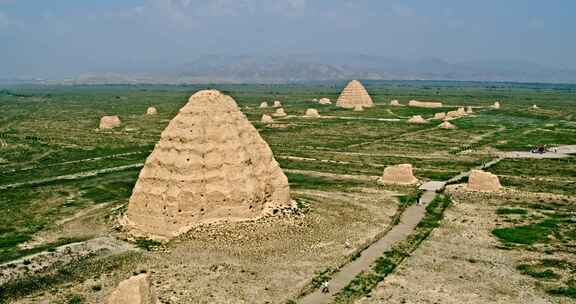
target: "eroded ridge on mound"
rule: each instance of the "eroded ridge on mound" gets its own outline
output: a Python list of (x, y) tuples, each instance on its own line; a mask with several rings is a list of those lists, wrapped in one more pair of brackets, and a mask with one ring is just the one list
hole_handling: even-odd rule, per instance
[(338, 107), (347, 108), (351, 109), (357, 107), (373, 107), (374, 105), (373, 101), (363, 85), (357, 80), (351, 80), (343, 90), (337, 100), (336, 104)]
[(156, 145), (141, 171), (128, 205), (128, 211), (123, 220), (126, 227), (135, 235), (143, 234), (148, 237), (163, 238), (170, 238), (185, 232), (195, 225), (225, 221), (238, 221), (258, 218), (292, 206), (287, 178), (274, 158), (271, 149), (240, 110), (233, 98), (214, 90), (204, 90), (194, 94), (162, 133), (160, 141)]
[(123, 281), (117, 287), (110, 295), (107, 302), (109, 304), (155, 304), (159, 303), (158, 299), (153, 289), (148, 274), (140, 274)]

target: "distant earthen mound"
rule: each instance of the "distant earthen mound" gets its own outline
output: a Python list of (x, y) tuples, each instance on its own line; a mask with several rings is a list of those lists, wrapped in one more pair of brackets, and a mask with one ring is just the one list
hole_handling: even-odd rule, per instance
[(364, 107), (373, 107), (374, 105), (372, 99), (368, 93), (365, 88), (360, 82), (356, 80), (351, 80), (343, 90), (337, 100), (336, 105), (339, 107), (351, 109), (357, 106)]
[(454, 125), (447, 121), (444, 121), (443, 123), (439, 125), (439, 128), (444, 129), (456, 129), (456, 127)]
[(408, 106), (412, 107), (431, 108), (439, 108), (443, 106), (443, 105), (441, 102), (425, 101), (410, 100), (408, 104)]
[(329, 105), (332, 104), (331, 100), (327, 98), (322, 98), (319, 100), (319, 104), (325, 105)]
[(446, 118), (446, 113), (444, 112), (438, 112), (440, 113), (435, 113), (434, 118), (435, 119), (441, 120), (445, 118)]
[(151, 284), (148, 274), (139, 274), (121, 282), (118, 286), (110, 295), (107, 304), (155, 304), (159, 303)]
[(311, 118), (318, 118), (320, 117), (319, 113), (317, 109), (307, 109), (305, 113), (304, 117)]
[(500, 109), (501, 105), (500, 102), (497, 101), (493, 104), (493, 108), (496, 109)]
[(260, 136), (254, 127), (239, 109), (234, 99), (215, 90), (203, 90), (194, 94), (162, 133), (161, 138), (146, 161), (134, 188), (123, 223), (133, 235), (164, 239), (170, 238), (186, 232), (192, 227), (201, 224), (225, 221), (239, 221), (259, 218), (276, 212), (280, 209), (292, 207), (288, 182), (267, 144)]
[(283, 108), (279, 108), (275, 111), (276, 112), (272, 114), (272, 116), (277, 117), (283, 117), (287, 116), (287, 115), (284, 110)]
[(103, 116), (100, 121), (99, 128), (102, 129), (111, 129), (117, 127), (118, 127), (121, 125), (121, 121), (118, 116)]
[(277, 100), (273, 102), (273, 107), (278, 108), (282, 107), (282, 105), (280, 101)]
[(401, 105), (398, 100), (392, 100), (390, 103), (391, 106), (401, 106)]
[(274, 123), (274, 121), (272, 117), (266, 114), (263, 114), (261, 118), (261, 122), (264, 123)]
[(429, 123), (428, 122), (428, 121), (424, 119), (421, 115), (416, 115), (412, 117), (408, 120), (408, 123), (421, 124)]
[(473, 114), (474, 112), (473, 113), (473, 108), (470, 106), (468, 106), (466, 112), (468, 114)]
[(532, 109), (539, 109), (539, 108), (535, 103), (532, 107)]
[(413, 168), (411, 164), (399, 164), (401, 165), (391, 166), (385, 168), (382, 178), (381, 177), (380, 182), (388, 184), (410, 185), (418, 183), (418, 179), (413, 175)]
[(498, 191), (501, 189), (501, 185), (497, 176), (491, 173), (478, 170), (472, 170), (468, 179), (467, 187), (474, 190), (481, 191)]
[(260, 108), (267, 108), (268, 107), (268, 103), (266, 102), (262, 102), (259, 107)]
[(152, 106), (150, 107), (148, 107), (146, 113), (146, 115), (156, 115), (158, 113), (156, 108)]
[(446, 116), (448, 117), (446, 118), (456, 118), (464, 116), (466, 116), (466, 112), (463, 107), (459, 108), (457, 109), (459, 110), (451, 111), (447, 112)]

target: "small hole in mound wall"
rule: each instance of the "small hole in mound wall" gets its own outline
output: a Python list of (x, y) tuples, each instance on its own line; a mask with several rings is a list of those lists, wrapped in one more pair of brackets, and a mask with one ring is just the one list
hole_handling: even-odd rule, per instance
[(251, 205), (250, 204), (249, 209), (252, 209), (254, 207)]
[(180, 213), (183, 211), (180, 209), (177, 211)]
[(204, 212), (204, 208), (201, 208), (200, 211), (203, 212)]

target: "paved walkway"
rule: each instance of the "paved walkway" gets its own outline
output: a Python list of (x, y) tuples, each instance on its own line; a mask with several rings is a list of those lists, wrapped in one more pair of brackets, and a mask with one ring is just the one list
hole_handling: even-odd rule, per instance
[[(341, 268), (332, 278), (329, 282), (330, 289), (330, 293), (322, 293), (320, 289), (306, 296), (298, 302), (302, 304), (316, 304), (329, 303), (334, 299), (333, 296), (339, 291), (346, 286), (361, 272), (368, 269), (386, 251), (391, 249), (393, 245), (409, 236), (424, 216), (426, 211), (424, 206), (412, 205), (404, 211), (401, 217), (400, 223), (396, 225), (382, 238), (373, 244), (361, 253), (360, 257)], [(423, 196), (427, 198), (420, 203), (426, 204), (433, 200), (436, 194), (436, 191), (426, 191)]]

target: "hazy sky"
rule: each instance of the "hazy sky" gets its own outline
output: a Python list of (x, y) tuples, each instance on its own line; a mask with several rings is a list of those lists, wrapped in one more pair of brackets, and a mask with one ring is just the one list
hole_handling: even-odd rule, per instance
[(301, 0), (0, 0), (0, 78), (16, 76), (57, 77), (85, 72), (137, 66), (171, 64), (191, 61), (197, 56), (206, 54), (271, 55), (298, 53), (349, 53), (408, 58), (437, 57), (452, 62), (502, 59), (527, 61), (557, 67), (576, 68), (576, 0)]

